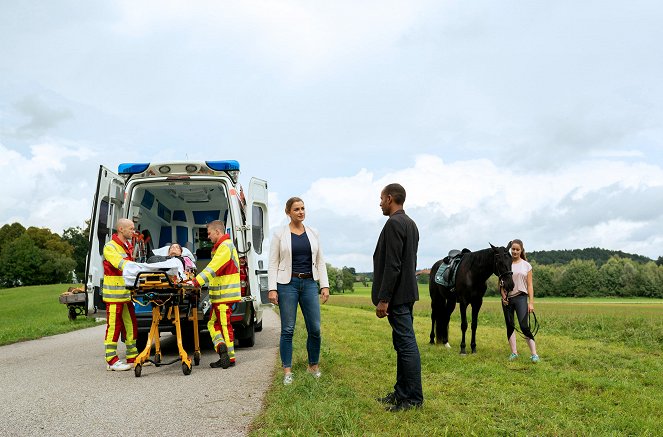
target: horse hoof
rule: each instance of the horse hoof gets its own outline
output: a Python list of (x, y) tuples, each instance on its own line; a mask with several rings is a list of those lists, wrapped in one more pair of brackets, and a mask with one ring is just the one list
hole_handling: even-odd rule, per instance
[(466, 356), (467, 355), (465, 351), (461, 351), (460, 354), (462, 356)]
[(473, 354), (477, 353), (476, 352), (476, 349), (474, 349), (470, 352)]
[(451, 348), (450, 344), (448, 342), (444, 344), (445, 347), (449, 349)]

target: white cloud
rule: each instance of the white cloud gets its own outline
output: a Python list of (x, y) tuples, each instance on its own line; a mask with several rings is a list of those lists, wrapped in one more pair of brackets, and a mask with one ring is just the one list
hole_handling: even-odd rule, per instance
[(501, 246), (515, 237), (525, 240), (529, 250), (564, 249), (598, 246), (618, 250), (638, 249), (640, 254), (656, 257), (660, 254), (660, 245), (635, 239), (633, 235), (653, 221), (663, 224), (663, 213), (654, 211), (645, 217), (636, 207), (640, 202), (649, 204), (663, 194), (663, 167), (639, 162), (592, 160), (579, 161), (560, 171), (526, 173), (516, 167), (500, 168), (487, 160), (462, 161), (447, 163), (434, 155), (419, 155), (413, 166), (377, 177), (365, 169), (350, 177), (326, 178), (314, 182), (303, 197), (307, 205), (309, 224), (321, 230), (329, 261), (336, 265), (348, 265), (355, 260), (359, 270), (369, 270), (374, 245), (384, 220), (379, 209), (379, 192), (386, 183), (400, 182), (407, 190), (406, 211), (417, 221), (420, 231), (420, 267), (429, 266), (450, 249), (466, 247), (476, 250), (488, 247), (488, 241)]
[(87, 193), (92, 193), (94, 181), (88, 179), (89, 173), (80, 171), (81, 165), (87, 165), (94, 152), (86, 147), (69, 143), (58, 144), (51, 141), (30, 146), (30, 156), (25, 156), (0, 144), (0, 173), (4, 179), (0, 187), (0, 224), (18, 222), (25, 226), (48, 227), (54, 232), (60, 232), (67, 227), (82, 226), (89, 217), (91, 210), (91, 196)]

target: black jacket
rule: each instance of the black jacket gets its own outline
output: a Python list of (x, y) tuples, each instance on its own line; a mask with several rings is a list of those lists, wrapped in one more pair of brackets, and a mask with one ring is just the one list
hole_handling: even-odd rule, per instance
[(419, 236), (416, 224), (402, 209), (392, 214), (385, 224), (378, 240), (373, 259), (373, 270), (372, 301), (375, 306), (381, 300), (390, 302), (390, 306), (406, 303), (413, 303), (419, 299), (416, 275), (417, 255)]

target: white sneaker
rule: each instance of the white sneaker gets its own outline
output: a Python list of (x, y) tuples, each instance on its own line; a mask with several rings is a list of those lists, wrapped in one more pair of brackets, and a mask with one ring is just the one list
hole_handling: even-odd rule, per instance
[(283, 384), (285, 385), (289, 385), (293, 383), (294, 378), (292, 373), (286, 373), (283, 380)]
[(131, 369), (131, 365), (130, 365), (119, 360), (112, 365), (108, 365), (107, 363), (107, 370), (110, 371), (127, 371)]

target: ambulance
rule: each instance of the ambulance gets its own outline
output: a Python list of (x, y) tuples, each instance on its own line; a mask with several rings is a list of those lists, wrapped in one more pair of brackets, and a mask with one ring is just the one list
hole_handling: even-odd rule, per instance
[[(106, 310), (101, 293), (104, 274), (102, 262), (104, 245), (111, 239), (118, 218), (127, 218), (135, 222), (134, 257), (138, 262), (145, 262), (155, 250), (177, 242), (195, 256), (196, 271), (201, 272), (211, 260), (212, 243), (207, 238), (206, 224), (214, 220), (223, 220), (240, 257), (241, 301), (233, 305), (231, 320), (235, 335), (235, 344), (241, 347), (252, 347), (255, 341), (255, 333), (262, 330), (263, 308), (270, 305), (267, 296), (267, 270), (268, 254), (265, 246), (268, 235), (268, 190), (266, 181), (251, 177), (246, 194), (239, 182), (240, 166), (236, 160), (152, 163), (120, 163), (117, 174), (100, 165), (90, 225), (89, 250), (86, 261), (85, 282), (87, 297), (87, 315)], [(138, 327), (138, 348), (145, 346), (151, 323), (151, 307), (135, 304)], [(205, 331), (210, 305), (207, 289), (202, 288), (201, 301), (198, 307), (199, 331)], [(174, 325), (168, 320), (161, 320), (160, 331), (174, 332)], [(193, 329), (189, 323), (182, 323), (183, 328)]]

